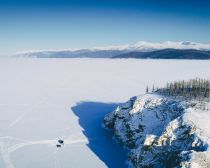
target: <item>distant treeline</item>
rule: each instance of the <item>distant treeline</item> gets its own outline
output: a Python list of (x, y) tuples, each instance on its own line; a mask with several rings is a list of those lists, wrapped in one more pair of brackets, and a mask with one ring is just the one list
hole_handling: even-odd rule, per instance
[(153, 85), (152, 89), (149, 89), (148, 85), (146, 89), (147, 94), (149, 92), (158, 92), (158, 93), (170, 96), (177, 96), (185, 98), (196, 99), (209, 98), (210, 96), (210, 80), (198, 78), (194, 78), (196, 79), (191, 79), (186, 81), (184, 80), (180, 81), (176, 81), (169, 83), (167, 83), (165, 87), (161, 88), (159, 88)]

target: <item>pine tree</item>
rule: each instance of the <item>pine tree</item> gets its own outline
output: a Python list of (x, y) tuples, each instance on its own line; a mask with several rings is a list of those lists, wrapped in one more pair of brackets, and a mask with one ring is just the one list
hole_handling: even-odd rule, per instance
[(150, 92), (149, 91), (149, 87), (147, 85), (146, 89), (146, 93)]

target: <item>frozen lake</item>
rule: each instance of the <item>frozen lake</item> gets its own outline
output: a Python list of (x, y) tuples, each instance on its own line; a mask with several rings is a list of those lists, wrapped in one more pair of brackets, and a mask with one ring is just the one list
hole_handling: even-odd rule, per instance
[[(102, 168), (107, 167), (112, 168), (121, 167), (126, 167), (124, 161), (126, 157), (125, 151), (112, 141), (110, 133), (101, 127), (101, 123), (104, 115), (114, 109), (118, 103), (126, 101), (132, 96), (144, 93), (147, 83), (151, 86), (154, 84), (161, 86), (170, 81), (200, 77), (210, 79), (210, 61), (164, 60), (143, 60), (127, 59), (129, 60), (117, 59), (114, 60), (108, 59), (24, 59), (0, 59), (0, 168), (7, 168), (85, 168)], [(60, 148), (56, 148), (57, 140), (63, 138), (65, 145)]]

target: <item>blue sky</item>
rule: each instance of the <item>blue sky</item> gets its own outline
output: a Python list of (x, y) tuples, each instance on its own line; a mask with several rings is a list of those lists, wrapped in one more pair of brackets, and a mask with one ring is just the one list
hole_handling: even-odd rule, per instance
[(197, 1), (191, 0), (106, 0), (4, 0), (0, 0), (0, 54), (8, 54), (19, 51), (31, 50), (50, 49), (81, 48), (100, 46), (126, 44), (132, 44), (141, 41), (159, 42), (168, 41), (190, 41), (206, 43), (210, 43), (210, 0), (201, 0)]

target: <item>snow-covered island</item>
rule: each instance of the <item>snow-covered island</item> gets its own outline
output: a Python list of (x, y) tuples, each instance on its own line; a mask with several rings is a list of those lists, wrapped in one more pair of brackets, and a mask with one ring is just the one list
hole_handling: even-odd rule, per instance
[[(208, 147), (210, 143), (210, 124), (209, 120), (210, 116), (209, 90), (209, 83), (207, 83), (207, 98), (201, 98), (200, 94), (198, 99), (192, 98), (183, 99), (183, 97), (173, 96), (161, 93), (160, 90), (140, 96), (133, 97), (128, 101), (120, 105), (112, 112), (106, 115), (104, 119), (104, 125), (108, 128), (114, 130), (114, 137), (121, 143), (130, 150), (128, 157), (128, 165), (135, 168), (173, 168), (177, 167), (186, 168), (210, 168), (210, 151)], [(201, 93), (205, 95), (203, 91), (198, 91)]]

